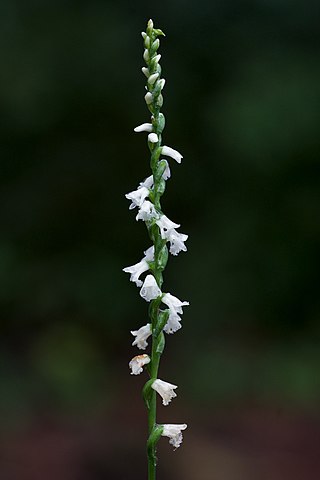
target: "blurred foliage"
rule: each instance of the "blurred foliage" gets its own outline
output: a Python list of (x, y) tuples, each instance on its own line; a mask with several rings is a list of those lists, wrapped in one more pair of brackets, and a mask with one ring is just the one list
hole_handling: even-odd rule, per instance
[(180, 378), (190, 402), (197, 405), (250, 403), (292, 405), (315, 409), (320, 397), (319, 370), (320, 303), (318, 290), (320, 185), (319, 180), (320, 123), (319, 6), (316, 2), (244, 0), (185, 2), (174, 0), (151, 6), (150, 2), (72, 1), (1, 1), (0, 11), (0, 40), (1, 191), (0, 287), (2, 346), (0, 379), (5, 394), (1, 396), (1, 405), (11, 424), (39, 408), (84, 409), (100, 401), (118, 402), (116, 376), (125, 382), (127, 360), (133, 352), (129, 331), (146, 322), (146, 306), (120, 269), (139, 260), (143, 249), (150, 245), (142, 224), (136, 224), (124, 195), (149, 173), (147, 148), (143, 136), (134, 136), (131, 129), (149, 118), (143, 101), (142, 44), (139, 33), (150, 16), (168, 35), (162, 40), (162, 66), (166, 83), (164, 112), (168, 118), (164, 141), (184, 153), (183, 166), (172, 165), (173, 177), (168, 183), (164, 204), (167, 215), (182, 224), (182, 231), (190, 234), (189, 253), (169, 260), (165, 289), (192, 303), (183, 318), (184, 329), (168, 339), (168, 359), (163, 368)]

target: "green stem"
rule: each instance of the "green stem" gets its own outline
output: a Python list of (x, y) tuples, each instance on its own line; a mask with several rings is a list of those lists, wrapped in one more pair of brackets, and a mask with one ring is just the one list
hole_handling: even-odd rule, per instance
[[(154, 206), (161, 212), (160, 198), (163, 191), (160, 184), (161, 180), (156, 174), (160, 155), (161, 139), (161, 134), (164, 127), (164, 117), (160, 118), (160, 107), (157, 99), (161, 91), (155, 92), (156, 84), (148, 87), (149, 92), (154, 93), (154, 100), (149, 109), (153, 116), (152, 122), (153, 126), (153, 132), (158, 135), (158, 142), (150, 146), (151, 158), (151, 165), (154, 181), (153, 191), (154, 197)], [(148, 422), (149, 438), (147, 446), (148, 462), (148, 480), (156, 480), (156, 445), (160, 437), (150, 435), (158, 429), (156, 422), (157, 398), (156, 390), (151, 389), (148, 412)], [(150, 368), (150, 375), (151, 379), (157, 379), (161, 353), (163, 349), (158, 349), (160, 337), (163, 333), (158, 329), (159, 317), (159, 299), (156, 299), (154, 305), (158, 308), (154, 309), (151, 315), (152, 333), (152, 346)], [(164, 245), (158, 228), (153, 230), (154, 256), (154, 263), (153, 274), (160, 289), (163, 283), (162, 272), (165, 266), (161, 260), (163, 256), (162, 252)], [(148, 23), (147, 33), (151, 40), (148, 48), (150, 57), (147, 63), (150, 75), (156, 72), (161, 73), (161, 68), (151, 61), (155, 56), (157, 52), (152, 50), (151, 46), (158, 36), (164, 33), (159, 30), (154, 30)]]

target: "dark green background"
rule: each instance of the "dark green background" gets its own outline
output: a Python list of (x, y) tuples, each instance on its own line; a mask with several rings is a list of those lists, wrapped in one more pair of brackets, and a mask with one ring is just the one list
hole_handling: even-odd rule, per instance
[(159, 405), (159, 422), (189, 423), (183, 448), (173, 454), (165, 439), (160, 444), (159, 479), (210, 480), (308, 480), (319, 479), (320, 391), (319, 209), (320, 93), (320, 8), (318, 2), (280, 0), (170, 1), (156, 2), (134, 1), (0, 1), (1, 234), (0, 239), (1, 318), (0, 395), (1, 426), (0, 477), (12, 480), (117, 480), (146, 478), (145, 452), (146, 416), (140, 393), (145, 378), (130, 377), (127, 363), (136, 352), (129, 331), (147, 323), (147, 306), (121, 269), (138, 261), (150, 243), (142, 221), (137, 224), (124, 196), (149, 174), (149, 157), (144, 134), (133, 134), (133, 127), (150, 119), (144, 102), (143, 47), (140, 33), (149, 17), (168, 35), (161, 41), (161, 63), (166, 81), (163, 112), (168, 118), (163, 141), (185, 155), (180, 167), (172, 161), (172, 172), (162, 204), (168, 217), (182, 224), (181, 231), (190, 235), (187, 254), (171, 257), (166, 271), (164, 289), (191, 303), (183, 317), (183, 329), (167, 338), (167, 347), (161, 366), (161, 378), (179, 385), (178, 397), (167, 409)]

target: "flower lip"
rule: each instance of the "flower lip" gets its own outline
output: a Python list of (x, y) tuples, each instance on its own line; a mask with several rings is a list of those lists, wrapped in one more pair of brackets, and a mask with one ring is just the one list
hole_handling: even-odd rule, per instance
[(169, 437), (169, 443), (175, 447), (175, 449), (179, 448), (182, 442), (183, 438), (182, 431), (186, 429), (187, 428), (187, 424), (164, 424), (163, 426), (163, 430), (161, 435)]

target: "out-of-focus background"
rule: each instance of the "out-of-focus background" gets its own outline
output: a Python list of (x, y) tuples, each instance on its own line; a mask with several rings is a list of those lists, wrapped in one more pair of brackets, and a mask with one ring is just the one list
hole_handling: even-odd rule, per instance
[(167, 79), (163, 112), (167, 118), (164, 141), (185, 155), (181, 167), (171, 161), (172, 173), (163, 202), (166, 215), (182, 224), (181, 231), (190, 234), (187, 254), (171, 257), (165, 275), (165, 289), (190, 303), (183, 317), (183, 329), (168, 338), (159, 377), (179, 385), (178, 396), (167, 409), (159, 405), (159, 422), (189, 424), (183, 447), (173, 453), (165, 438), (159, 444), (159, 480), (315, 480), (320, 478), (320, 374), (319, 219), (320, 85), (320, 3), (282, 0), (215, 0), (146, 2), (2, 0), (0, 7), (1, 222), (0, 255), (1, 348), (0, 353), (0, 477), (5, 480), (131, 480), (146, 478), (146, 413), (139, 393), (147, 377), (131, 377), (127, 363), (137, 352), (129, 332), (147, 323), (147, 306), (121, 269), (137, 262), (150, 244), (144, 225), (136, 222), (124, 196), (150, 173), (145, 134), (133, 134), (133, 127), (149, 120), (145, 104), (141, 33), (149, 17), (168, 34), (161, 42), (163, 76)]

